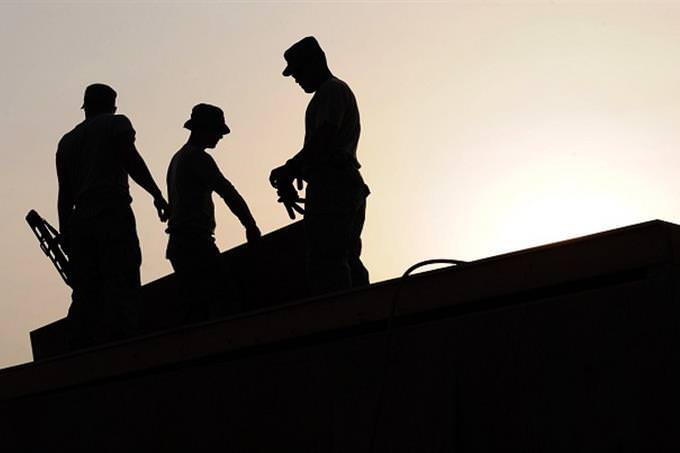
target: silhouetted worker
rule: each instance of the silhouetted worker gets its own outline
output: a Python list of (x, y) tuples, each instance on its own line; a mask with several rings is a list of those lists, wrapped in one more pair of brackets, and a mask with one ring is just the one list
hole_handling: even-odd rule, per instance
[(245, 201), (231, 183), (223, 176), (213, 158), (205, 150), (214, 149), (223, 136), (231, 132), (225, 122), (223, 111), (218, 107), (207, 104), (199, 104), (193, 107), (190, 118), (183, 126), (191, 131), (187, 142), (173, 157), (168, 168), (167, 179), (168, 193), (170, 205), (168, 227), (169, 239), (166, 254), (178, 276), (182, 290), (189, 306), (185, 308), (185, 321), (195, 321), (232, 310), (238, 296), (232, 292), (229, 296), (231, 300), (215, 301), (228, 276), (220, 274), (219, 253), (214, 240), (215, 220), (212, 193), (215, 192), (222, 197), (228, 207), (245, 228), (246, 238), (250, 242), (259, 238), (261, 233)]
[(135, 146), (135, 132), (129, 119), (123, 115), (116, 115), (116, 92), (108, 85), (94, 84), (86, 87), (83, 106), (86, 119), (61, 138), (56, 155), (56, 164), (59, 187), (58, 210), (61, 238), (69, 256), (73, 290), (68, 316), (70, 322), (72, 346), (79, 347), (127, 335), (134, 331), (136, 320), (134, 296), (140, 285), (141, 255), (131, 203), (128, 181), (128, 175), (151, 195), (161, 221), (165, 221), (167, 203)]
[(271, 172), (269, 181), (277, 190), (280, 198), (293, 218), (291, 209), (300, 200), (292, 181), (300, 178), (307, 182), (304, 218), (307, 253), (307, 273), (312, 293), (321, 293), (369, 284), (368, 273), (360, 259), (361, 247), (360, 235), (365, 221), (366, 197), (370, 193), (359, 172), (360, 165), (357, 159), (357, 146), (360, 134), (360, 119), (355, 97), (347, 84), (333, 75), (327, 65), (325, 54), (314, 37), (306, 37), (289, 48), (284, 54), (287, 65), (283, 72), (284, 76), (292, 76), (305, 92), (314, 94), (306, 109), (304, 146), (293, 158)]

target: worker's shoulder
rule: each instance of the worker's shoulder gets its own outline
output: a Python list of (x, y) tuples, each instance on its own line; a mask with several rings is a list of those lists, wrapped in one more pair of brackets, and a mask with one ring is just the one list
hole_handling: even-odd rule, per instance
[(206, 152), (202, 150), (194, 149), (189, 145), (186, 145), (176, 152), (172, 159), (171, 164), (181, 168), (184, 167), (192, 169), (199, 172), (210, 170), (216, 168), (216, 163), (213, 158)]
[(122, 114), (102, 114), (84, 120), (78, 124), (70, 131), (63, 136), (61, 141), (67, 142), (78, 138), (86, 133), (99, 133), (108, 130), (113, 130), (113, 132), (130, 130), (134, 131), (132, 124), (128, 117)]
[(201, 150), (196, 152), (192, 153), (195, 160), (201, 167), (209, 169), (216, 169), (217, 167), (216, 161), (214, 159), (209, 153), (204, 150)]
[(107, 123), (107, 128), (113, 135), (128, 134), (132, 134), (134, 137), (135, 131), (132, 125), (132, 123), (128, 117), (122, 114), (111, 114), (109, 115), (102, 115), (101, 121)]
[(124, 114), (104, 113), (85, 120), (78, 127), (92, 128), (94, 129), (104, 127), (111, 127), (112, 125), (119, 128), (128, 128), (132, 129), (132, 123), (128, 117)]
[(134, 137), (135, 131), (130, 120), (126, 115), (120, 114), (107, 113), (105, 114), (98, 115), (81, 123), (88, 133), (106, 135), (108, 134), (114, 137), (122, 135), (130, 135)]
[(187, 161), (190, 157), (186, 145), (175, 152), (172, 156), (169, 163), (169, 168), (179, 168), (183, 167), (187, 165)]
[(335, 76), (331, 76), (326, 82), (324, 85), (326, 85), (330, 87), (341, 88), (346, 89), (344, 88), (349, 88), (349, 85), (343, 80)]
[(204, 150), (196, 147), (189, 143), (187, 143), (175, 154), (188, 161), (207, 162), (214, 162), (214, 159)]
[(321, 89), (324, 90), (336, 92), (347, 92), (351, 93), (352, 91), (348, 84), (344, 81), (332, 75), (323, 85), (322, 83)]
[(109, 116), (109, 120), (113, 122), (122, 123), (132, 125), (131, 121), (126, 115), (122, 114), (112, 114), (110, 115)]
[(82, 135), (84, 131), (86, 121), (82, 121), (62, 136), (58, 143), (57, 152), (59, 154), (67, 151), (71, 146), (75, 142), (79, 140)]
[(339, 102), (350, 102), (354, 97), (352, 90), (346, 82), (334, 76), (331, 77), (322, 84), (316, 92), (314, 97), (316, 102), (332, 102), (330, 103)]

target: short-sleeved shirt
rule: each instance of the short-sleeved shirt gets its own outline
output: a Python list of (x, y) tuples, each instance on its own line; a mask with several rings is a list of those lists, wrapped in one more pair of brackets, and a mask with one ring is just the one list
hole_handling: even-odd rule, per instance
[(121, 151), (126, 144), (134, 144), (135, 132), (129, 119), (123, 115), (101, 114), (83, 121), (72, 130), (63, 136), (59, 143), (56, 156), (58, 171), (61, 175), (59, 184), (68, 184), (68, 188), (74, 199), (76, 210), (81, 206), (97, 206), (104, 207), (109, 203), (124, 203), (128, 204), (132, 201), (129, 193), (128, 174), (124, 167)]
[(357, 159), (357, 148), (361, 130), (359, 113), (355, 97), (348, 85), (343, 81), (335, 77), (330, 77), (317, 90), (308, 105), (305, 117), (305, 145), (307, 145), (316, 131), (325, 123), (329, 123), (337, 128), (337, 132), (333, 137), (326, 151), (328, 155), (320, 158), (320, 164), (335, 164), (344, 165), (348, 164), (357, 169), (361, 167)]
[(212, 191), (224, 193), (224, 188), (232, 188), (231, 183), (223, 176), (213, 158), (203, 150), (196, 148), (190, 144), (185, 144), (173, 157), (168, 168), (167, 179), (167, 184), (170, 209), (167, 232), (171, 234), (176, 233), (187, 233), (213, 235), (215, 228), (214, 204), (212, 198)]

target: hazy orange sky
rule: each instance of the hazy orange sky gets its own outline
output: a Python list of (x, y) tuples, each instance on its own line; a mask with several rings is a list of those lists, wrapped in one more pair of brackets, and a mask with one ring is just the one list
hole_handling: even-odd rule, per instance
[[(284, 49), (305, 35), (315, 35), (326, 51), (332, 71), (350, 84), (358, 99), (364, 131), (358, 148), (364, 175), (373, 192), (368, 201), (364, 259), (375, 281), (399, 275), (408, 265), (426, 258), (445, 257), (469, 260), (657, 218), (680, 223), (680, 157), (680, 3), (625, 2), (339, 2), (318, 4), (305, 2), (4, 2), (0, 2), (0, 142), (4, 159), (0, 171), (4, 218), (0, 225), (1, 269), (0, 367), (31, 360), (28, 331), (65, 316), (71, 294), (41, 252), (23, 217), (31, 207), (57, 225), (54, 154), (59, 137), (81, 120), (82, 91), (89, 82), (106, 82), (117, 89), (119, 112), (128, 115), (137, 130), (137, 144), (158, 182), (162, 184), (170, 157), (185, 141), (188, 133), (181, 126), (195, 103), (210, 102), (223, 107), (232, 131), (214, 153), (218, 164), (247, 200), (264, 233), (290, 222), (267, 182), (268, 171), (296, 152), (302, 143), (304, 110), (309, 98), (291, 80), (281, 76)], [(148, 196), (135, 187), (132, 192), (143, 254), (142, 279), (148, 282), (171, 271), (163, 255), (166, 239)], [(217, 199), (217, 243), (224, 250), (245, 240), (240, 225)]]

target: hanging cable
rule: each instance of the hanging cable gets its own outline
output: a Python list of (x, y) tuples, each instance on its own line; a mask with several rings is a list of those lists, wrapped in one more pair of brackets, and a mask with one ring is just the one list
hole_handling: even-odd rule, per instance
[(393, 360), (393, 348), (394, 344), (393, 323), (397, 308), (397, 304), (401, 289), (403, 284), (414, 271), (425, 266), (437, 264), (462, 265), (468, 263), (464, 261), (452, 259), (429, 259), (415, 264), (409, 267), (402, 275), (397, 283), (397, 287), (393, 296), (390, 309), (387, 320), (386, 335), (386, 341), (384, 359), (383, 375), (379, 384), (377, 400), (371, 436), (370, 452), (374, 452), (378, 429), (379, 421), (382, 414), (385, 388), (390, 374)]

